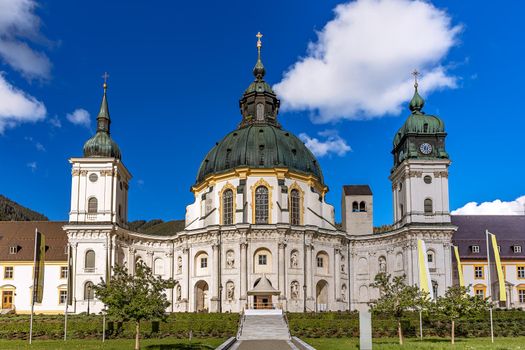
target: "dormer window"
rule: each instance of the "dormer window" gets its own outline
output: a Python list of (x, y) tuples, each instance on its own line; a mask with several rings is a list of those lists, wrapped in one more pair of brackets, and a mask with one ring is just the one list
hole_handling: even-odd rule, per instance
[(18, 252), (18, 246), (14, 245), (16, 246), (10, 246), (9, 249), (9, 254), (17, 254)]
[(520, 245), (517, 245), (513, 246), (513, 252), (516, 253), (521, 253), (522, 251), (522, 247)]
[(479, 246), (477, 245), (472, 245), (471, 248), (472, 253), (479, 253)]

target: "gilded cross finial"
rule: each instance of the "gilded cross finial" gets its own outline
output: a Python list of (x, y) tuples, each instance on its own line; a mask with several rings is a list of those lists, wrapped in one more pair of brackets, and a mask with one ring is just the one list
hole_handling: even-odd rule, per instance
[(259, 31), (256, 35), (257, 39), (257, 47), (260, 51), (261, 46), (262, 48), (262, 43), (261, 39), (263, 36)]
[(106, 72), (105, 71), (102, 77), (104, 80), (103, 86), (104, 90), (104, 93), (107, 89), (107, 79), (109, 78), (109, 74)]
[(416, 69), (414, 69), (414, 72), (413, 70), (412, 74), (414, 77), (414, 85), (417, 89), (418, 85), (418, 77), (420, 76), (420, 72)]

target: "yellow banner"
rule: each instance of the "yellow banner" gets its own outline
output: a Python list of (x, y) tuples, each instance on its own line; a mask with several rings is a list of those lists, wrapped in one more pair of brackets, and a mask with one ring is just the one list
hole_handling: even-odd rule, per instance
[(35, 246), (34, 269), (34, 273), (33, 277), (34, 285), (33, 295), (36, 303), (41, 303), (43, 299), (44, 283), (45, 249), (45, 236), (36, 230), (35, 235)]
[(458, 246), (453, 246), (454, 250), (455, 257), (456, 259), (458, 272), (459, 284), (462, 287), (466, 286), (465, 285), (464, 281), (462, 265), (460, 259)]
[[(494, 258), (496, 266), (496, 270), (498, 279), (499, 291), (499, 300), (502, 301), (506, 301), (506, 294), (505, 283), (501, 262), (496, 237), (494, 234), (490, 233), (491, 237), (492, 245), (494, 254)], [(489, 253), (488, 251), (487, 254)]]
[(418, 240), (418, 258), (419, 274), (420, 290), (427, 292), (430, 298), (433, 299), (433, 295), (429, 271), (428, 267), (428, 263), (426, 251), (426, 246), (424, 240)]

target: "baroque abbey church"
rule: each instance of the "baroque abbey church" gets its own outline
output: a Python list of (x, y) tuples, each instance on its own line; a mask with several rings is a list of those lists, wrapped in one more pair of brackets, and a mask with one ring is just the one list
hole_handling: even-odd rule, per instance
[[(68, 312), (100, 312), (104, 306), (93, 293), (92, 286), (108, 276), (113, 265), (125, 265), (132, 274), (138, 261), (149, 265), (155, 274), (176, 280), (175, 287), (166, 292), (171, 303), (168, 312), (240, 312), (244, 309), (275, 308), (293, 312), (351, 310), (367, 308), (367, 303), (378, 296), (378, 291), (369, 286), (379, 272), (406, 276), (407, 284), (418, 284), (417, 239), (424, 239), (434, 295), (441, 295), (457, 280), (451, 244), (457, 244), (465, 261), (464, 272), (466, 281), (484, 292), (487, 281), (478, 274), (476, 263), (483, 266), (483, 237), (486, 227), (496, 232), (502, 224), (509, 239), (502, 243), (503, 250), (524, 244), (525, 217), (457, 217), (450, 216), (448, 179), (450, 160), (446, 148), (446, 133), (443, 120), (436, 116), (424, 114), (424, 99), (419, 95), (417, 81), (404, 124), (397, 130), (392, 130), (392, 149), (393, 165), (390, 175), (393, 205), (393, 222), (386, 231), (377, 233), (373, 229), (373, 195), (369, 185), (348, 185), (341, 188), (341, 225), (335, 222), (334, 206), (325, 201), (329, 179), (325, 179), (318, 161), (301, 140), (282, 126), (279, 120), (279, 98), (265, 80), (265, 68), (261, 60), (261, 43), (259, 37), (257, 62), (253, 70), (254, 79), (240, 98), (240, 120), (227, 135), (204, 155), (193, 186), (194, 202), (187, 205), (184, 222), (165, 226), (154, 232), (143, 232), (128, 225), (128, 194), (131, 171), (126, 168), (123, 153), (110, 135), (111, 122), (105, 84), (95, 135), (84, 143), (83, 156), (70, 159), (72, 169), (71, 206), (68, 222), (29, 223), (0, 223), (0, 235), (6, 236), (0, 248), (2, 308), (12, 308), (20, 312), (29, 312), (31, 282), (29, 270), (31, 266), (18, 263), (32, 258), (31, 240), (17, 241), (32, 234), (36, 226), (49, 238), (43, 303), (35, 306), (36, 312), (64, 312), (67, 295), (67, 281), (69, 276), (73, 303)], [(525, 284), (520, 292), (518, 263), (515, 267), (516, 281), (508, 270), (509, 286), (513, 291), (509, 306), (525, 303)], [(502, 253), (502, 258), (518, 262), (525, 259), (520, 249), (519, 253)], [(67, 269), (68, 249), (72, 260), (72, 270)], [(10, 280), (3, 271), (11, 266)], [(9, 249), (16, 245), (16, 253)]]

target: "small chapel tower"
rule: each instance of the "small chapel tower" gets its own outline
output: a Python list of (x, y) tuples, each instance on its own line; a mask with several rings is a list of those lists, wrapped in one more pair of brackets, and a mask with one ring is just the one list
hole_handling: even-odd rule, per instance
[(411, 113), (404, 124), (398, 131), (394, 137), (393, 148), (394, 165), (390, 177), (392, 185), (394, 208), (394, 226), (401, 226), (414, 223), (450, 223), (448, 180), (448, 168), (450, 164), (449, 156), (445, 149), (445, 141), (446, 135), (444, 123), (439, 117), (423, 113), (424, 99), (418, 94), (418, 84), (417, 80), (419, 73), (414, 71), (415, 82), (414, 86), (415, 90), (414, 95), (409, 105)]
[(83, 157), (79, 158), (72, 158), (68, 161), (72, 164), (72, 179), (71, 208), (69, 219), (71, 223), (78, 222), (109, 223), (122, 225), (127, 222), (128, 202), (128, 192), (131, 175), (122, 162), (120, 149), (110, 136), (110, 126), (111, 122), (107, 100), (107, 74), (104, 74), (105, 81), (103, 85), (104, 91), (101, 106), (97, 118), (97, 133), (84, 144)]

